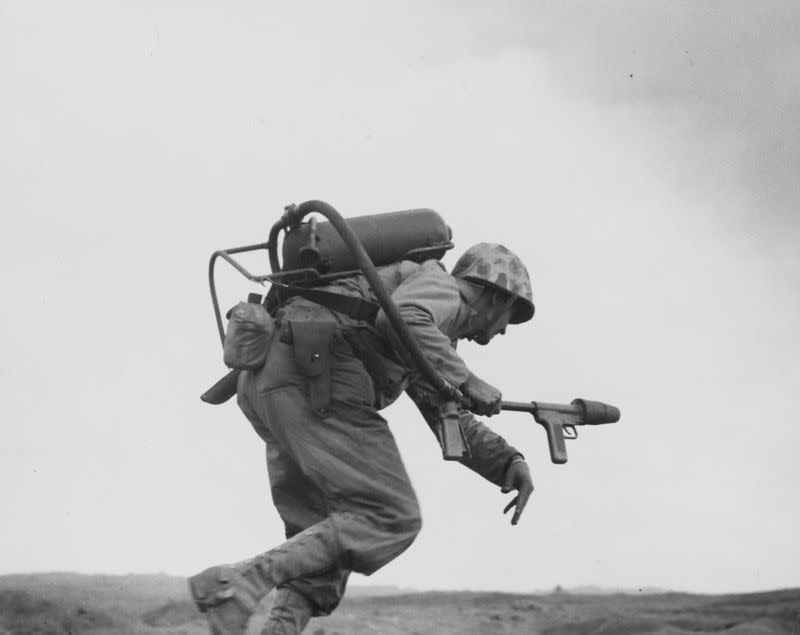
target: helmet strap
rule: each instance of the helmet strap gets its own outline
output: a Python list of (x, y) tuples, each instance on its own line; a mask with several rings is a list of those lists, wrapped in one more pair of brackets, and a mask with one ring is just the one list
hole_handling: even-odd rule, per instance
[[(498, 308), (498, 305), (502, 305), (504, 310), (498, 313), (497, 318), (498, 320), (505, 310), (510, 310), (517, 299), (514, 295), (490, 285), (482, 284), (464, 279), (458, 279), (459, 286), (464, 299), (474, 313), (470, 321), (471, 328), (476, 321), (481, 322), (485, 319), (486, 311), (492, 308)], [(483, 324), (481, 330), (489, 328), (492, 324)]]
[(479, 300), (482, 295), (486, 291), (487, 287), (475, 282), (461, 278), (456, 278), (457, 282), (459, 286), (459, 290), (464, 300), (471, 306), (475, 305)]

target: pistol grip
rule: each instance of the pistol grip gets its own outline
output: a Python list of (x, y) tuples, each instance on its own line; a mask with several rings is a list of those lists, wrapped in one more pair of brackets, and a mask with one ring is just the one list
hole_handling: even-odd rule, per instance
[(439, 406), (438, 419), (438, 434), (444, 460), (453, 460), (458, 461), (470, 458), (470, 450), (463, 433), (460, 424), (459, 410), (455, 402), (446, 402)]
[(469, 450), (465, 443), (460, 427), (458, 419), (445, 419), (441, 425), (441, 443), (444, 460), (461, 460), (469, 457)]
[(552, 462), (556, 464), (564, 464), (568, 461), (565, 440), (561, 423), (548, 422), (541, 423), (546, 429), (550, 453)]

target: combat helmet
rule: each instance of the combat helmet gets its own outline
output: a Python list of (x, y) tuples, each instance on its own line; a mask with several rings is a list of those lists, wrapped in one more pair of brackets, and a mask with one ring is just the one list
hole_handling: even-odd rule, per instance
[(457, 261), (451, 273), (455, 277), (461, 278), (497, 288), (516, 296), (516, 300), (513, 305), (510, 323), (517, 324), (530, 320), (534, 314), (535, 308), (533, 303), (530, 277), (525, 266), (519, 258), (503, 245), (492, 243), (479, 243), (469, 248)]

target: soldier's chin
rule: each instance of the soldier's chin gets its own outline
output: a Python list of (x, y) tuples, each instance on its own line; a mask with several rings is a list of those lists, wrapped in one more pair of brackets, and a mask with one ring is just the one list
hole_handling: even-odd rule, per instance
[(470, 338), (470, 340), (478, 344), (483, 346), (488, 344), (491, 338), (484, 333), (480, 333)]

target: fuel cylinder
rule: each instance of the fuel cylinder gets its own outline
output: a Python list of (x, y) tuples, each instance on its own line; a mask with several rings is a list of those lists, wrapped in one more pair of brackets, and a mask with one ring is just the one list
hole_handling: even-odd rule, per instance
[[(354, 217), (346, 221), (360, 241), (375, 266), (383, 266), (403, 260), (423, 261), (429, 259), (440, 259), (448, 249), (453, 248), (451, 230), (438, 213), (430, 209), (423, 208)], [(283, 262), (282, 271), (313, 268), (321, 274), (332, 274), (359, 269), (356, 258), (350, 251), (333, 226), (328, 222), (318, 222), (315, 217), (294, 227), (285, 235), (282, 250)]]

